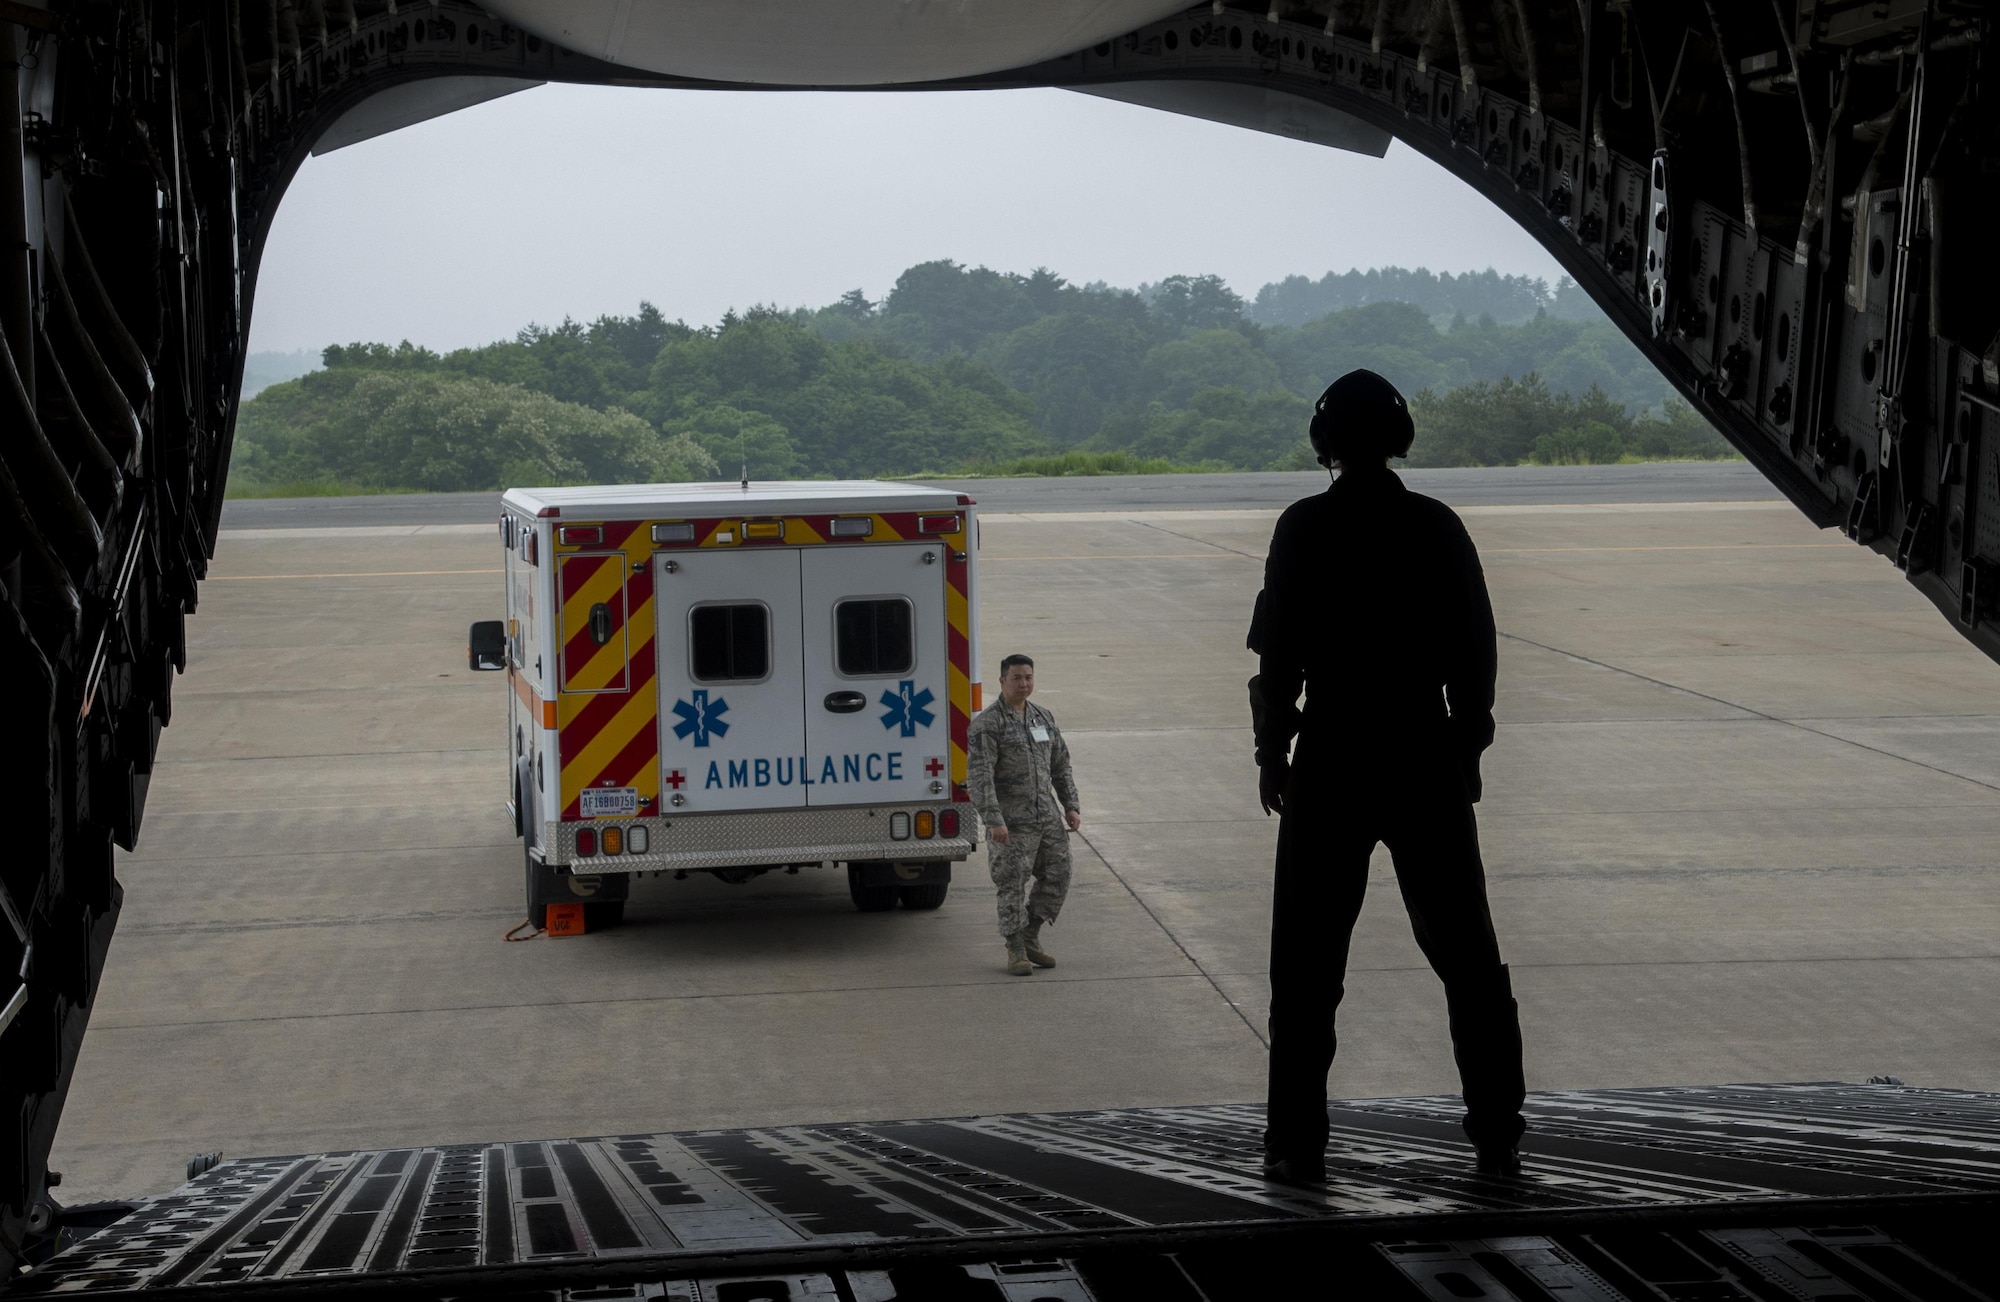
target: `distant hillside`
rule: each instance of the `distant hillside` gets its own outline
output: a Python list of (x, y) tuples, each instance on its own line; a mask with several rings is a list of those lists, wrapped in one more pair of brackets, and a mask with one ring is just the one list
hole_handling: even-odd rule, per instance
[(1245, 314), (1258, 324), (1300, 326), (1332, 313), (1379, 302), (1411, 303), (1433, 318), (1463, 317), (1475, 321), (1485, 315), (1502, 325), (1523, 323), (1541, 312), (1570, 321), (1603, 321), (1603, 313), (1574, 280), (1562, 276), (1553, 289), (1543, 279), (1499, 274), (1494, 270), (1457, 274), (1391, 267), (1341, 273), (1329, 272), (1316, 281), (1297, 274), (1261, 287)]
[(512, 339), (441, 355), (410, 344), (359, 343), (325, 349), (325, 371), (277, 383), (245, 405), (236, 468), (244, 483), (486, 488), (512, 483), (749, 473), (754, 477), (903, 475), (1021, 465), (1088, 468), (1135, 463), (1260, 470), (1311, 465), (1304, 437), (1312, 400), (1330, 380), (1357, 366), (1381, 371), (1410, 395), (1420, 430), (1412, 464), (1471, 465), (1733, 455), (1721, 438), (1672, 396), (1663, 378), (1599, 312), (1579, 310), (1577, 287), (1488, 272), (1455, 276), (1391, 268), (1278, 282), (1249, 304), (1216, 276), (1173, 276), (1135, 290), (1072, 284), (1045, 268), (1023, 275), (938, 260), (908, 268), (879, 303), (857, 289), (820, 308), (756, 307), (706, 328), (669, 320), (649, 303), (632, 316), (522, 328)]
[[(907, 269), (879, 304), (853, 290), (836, 304), (787, 314), (826, 338), (883, 342), (924, 360), (956, 354), (984, 364), (1035, 403), (1037, 426), (1058, 445), (1076, 445), (1153, 408), (1186, 411), (1194, 393), (1210, 387), (1312, 399), (1337, 375), (1360, 365), (1381, 371), (1409, 393), (1537, 373), (1551, 390), (1583, 396), (1594, 386), (1634, 412), (1661, 407), (1672, 391), (1654, 367), (1568, 280), (1551, 290), (1543, 281), (1488, 272), (1455, 276), (1392, 268), (1268, 284), (1250, 304), (1216, 276), (1173, 276), (1131, 291), (1094, 283), (1076, 287), (1046, 268), (1024, 276), (940, 260)], [(1301, 315), (1310, 296), (1339, 305)], [(1298, 318), (1292, 323), (1259, 320), (1265, 312)]]

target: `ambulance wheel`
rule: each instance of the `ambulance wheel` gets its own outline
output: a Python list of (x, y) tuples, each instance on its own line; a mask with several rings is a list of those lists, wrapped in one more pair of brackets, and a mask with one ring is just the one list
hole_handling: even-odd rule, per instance
[(583, 930), (588, 931), (607, 931), (625, 920), (625, 900), (606, 900), (596, 904), (583, 905)]
[(850, 896), (857, 910), (863, 912), (880, 912), (894, 909), (898, 901), (899, 887), (893, 883), (882, 885), (864, 885), (861, 869), (851, 864), (848, 868)]
[(897, 888), (903, 908), (915, 910), (935, 910), (945, 902), (949, 882), (900, 886)]

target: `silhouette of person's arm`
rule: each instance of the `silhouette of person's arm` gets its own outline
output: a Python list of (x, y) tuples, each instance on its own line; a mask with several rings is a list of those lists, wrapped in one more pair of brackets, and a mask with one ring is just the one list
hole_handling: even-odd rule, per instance
[(1259, 775), (1260, 802), (1266, 813), (1284, 813), (1283, 793), (1289, 776), (1289, 752), (1302, 722), (1297, 702), (1305, 683), (1304, 662), (1298, 634), (1298, 546), (1293, 532), (1282, 517), (1267, 555), (1264, 590), (1259, 594), (1248, 642), (1260, 656), (1259, 673), (1250, 683), (1250, 701)]
[(1479, 770), (1480, 755), (1492, 742), (1495, 732), (1493, 713), (1497, 667), (1497, 633), (1488, 590), (1474, 544), (1460, 522), (1452, 534), (1448, 548), (1454, 582), (1446, 666), (1446, 697), (1451, 716), (1451, 727), (1470, 799), (1476, 803), (1480, 799), (1483, 785)]
[[(1255, 600), (1252, 618), (1246, 638), (1246, 648), (1261, 658), (1268, 628), (1267, 595), (1261, 588)], [(1261, 676), (1253, 675), (1247, 684), (1254, 738), (1260, 735), (1265, 726), (1266, 711)]]

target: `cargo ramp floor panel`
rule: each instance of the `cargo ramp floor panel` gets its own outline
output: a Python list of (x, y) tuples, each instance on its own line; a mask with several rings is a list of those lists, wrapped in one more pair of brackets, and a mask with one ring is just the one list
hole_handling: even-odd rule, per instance
[(820, 1298), (859, 1302), (940, 1298), (1008, 1302), (1329, 1297), (1597, 1302), (1995, 1299), (2000, 1247), (2000, 1095), (1836, 1083), (1581, 1091), (1531, 1095), (1520, 1175), (1480, 1176), (1459, 1130), (1456, 1098), (1383, 1099), (1335, 1104), (1324, 1193), (1266, 1184), (1259, 1176), (1260, 1107), (1222, 1105), (698, 1131), (229, 1160), (58, 1252), (0, 1292), (9, 1297), (138, 1292), (152, 1297), (339, 1296), (621, 1298), (727, 1302)]

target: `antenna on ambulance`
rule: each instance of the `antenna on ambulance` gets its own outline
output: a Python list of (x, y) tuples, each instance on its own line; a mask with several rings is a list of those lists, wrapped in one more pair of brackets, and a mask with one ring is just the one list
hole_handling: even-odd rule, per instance
[(749, 479), (747, 471), (747, 462), (742, 463), (741, 478), (741, 489), (747, 493), (749, 486)]

